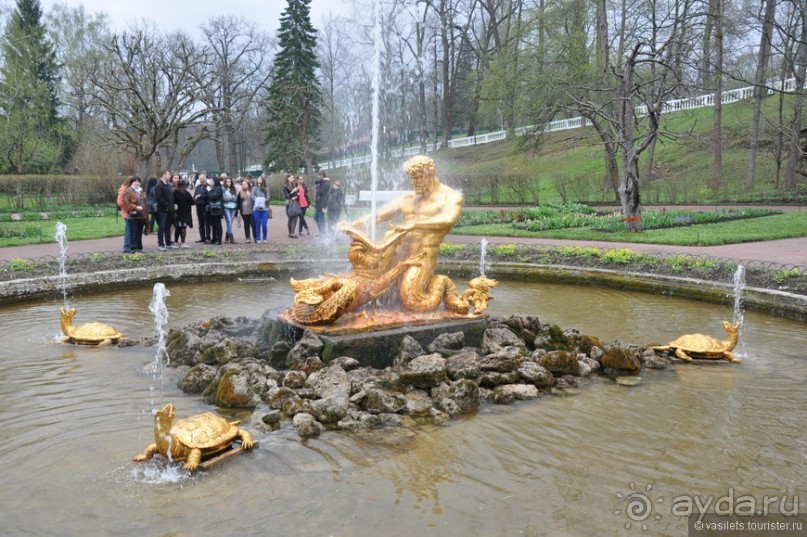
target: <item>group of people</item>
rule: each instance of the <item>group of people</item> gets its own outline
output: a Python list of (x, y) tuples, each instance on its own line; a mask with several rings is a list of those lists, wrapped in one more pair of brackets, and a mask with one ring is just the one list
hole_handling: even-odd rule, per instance
[[(269, 190), (262, 175), (255, 180), (249, 175), (239, 181), (231, 178), (225, 173), (208, 177), (206, 173), (199, 173), (192, 187), (185, 176), (164, 169), (159, 179), (151, 178), (144, 189), (140, 176), (129, 177), (119, 188), (117, 204), (126, 223), (123, 250), (126, 254), (143, 251), (142, 237), (154, 232), (156, 226), (159, 250), (187, 248), (187, 230), (194, 227), (193, 213), (195, 208), (199, 239), (195, 242), (214, 245), (225, 243), (236, 244), (233, 223), (243, 224), (245, 243), (266, 243), (268, 238), (268, 221), (272, 216)], [(320, 171), (315, 184), (314, 201), (315, 219), (320, 237), (330, 235), (344, 208), (344, 197), (339, 180), (332, 183), (324, 171)], [(296, 178), (288, 173), (283, 190), (285, 196), (289, 237), (296, 238), (304, 232), (311, 235), (305, 216), (312, 200), (302, 175)]]
[[(341, 181), (337, 180), (332, 183), (324, 171), (320, 171), (315, 181), (314, 200), (314, 219), (320, 236), (330, 235), (334, 230), (344, 208), (344, 193), (342, 189)], [(307, 211), (312, 203), (309, 190), (305, 182), (305, 177), (300, 175), (295, 179), (294, 174), (287, 174), (283, 191), (286, 202), (287, 228), (289, 238), (298, 238), (305, 230), (306, 235), (310, 235), (310, 229), (306, 220)]]

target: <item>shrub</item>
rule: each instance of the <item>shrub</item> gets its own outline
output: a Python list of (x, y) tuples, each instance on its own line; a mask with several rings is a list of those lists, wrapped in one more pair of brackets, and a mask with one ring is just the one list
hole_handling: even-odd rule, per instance
[(600, 255), (600, 259), (605, 262), (609, 263), (624, 264), (628, 264), (632, 262), (637, 262), (642, 260), (643, 254), (636, 253), (631, 250), (624, 248), (618, 248), (614, 249), (610, 249), (604, 252)]
[(556, 249), (558, 254), (563, 257), (572, 257), (595, 258), (601, 257), (602, 253), (600, 249), (592, 247), (566, 246), (561, 246)]
[(441, 255), (449, 256), (453, 256), (461, 254), (466, 248), (466, 244), (445, 243), (441, 243), (440, 246), (439, 251)]
[(500, 245), (493, 246), (492, 253), (493, 255), (501, 257), (510, 257), (515, 256), (517, 247), (515, 244), (504, 244)]
[(782, 284), (790, 280), (796, 279), (802, 276), (801, 272), (796, 268), (788, 270), (780, 270), (775, 273), (773, 277), (773, 281), (778, 284)]
[(32, 261), (26, 259), (20, 258), (12, 258), (9, 263), (9, 267), (11, 271), (24, 272), (32, 270), (36, 267), (36, 263)]

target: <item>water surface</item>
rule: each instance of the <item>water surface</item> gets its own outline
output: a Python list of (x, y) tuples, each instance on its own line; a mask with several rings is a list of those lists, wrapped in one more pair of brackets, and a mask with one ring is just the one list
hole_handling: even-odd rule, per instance
[[(645, 372), (642, 385), (627, 389), (596, 378), (572, 397), (550, 397), (509, 406), (484, 405), (479, 414), (443, 426), (353, 434), (333, 431), (303, 443), (288, 424), (280, 432), (256, 435), (260, 448), (191, 478), (160, 463), (135, 464), (129, 460), (152, 441), (152, 408), (173, 401), (180, 416), (210, 409), (198, 397), (181, 394), (171, 370), (161, 389), (154, 373), (154, 348), (91, 348), (58, 344), (61, 295), (48, 302), (23, 304), (0, 309), (4, 337), (0, 359), (0, 497), (3, 531), (13, 535), (377, 535), (633, 535), (642, 530), (626, 516), (624, 497), (638, 489), (655, 501), (653, 515), (645, 521), (651, 535), (686, 535), (685, 522), (669, 513), (672, 497), (688, 494), (725, 496), (732, 487), (737, 495), (805, 495), (807, 397), (804, 389), (807, 373), (804, 324), (747, 311), (739, 351), (744, 363), (682, 364), (664, 371)], [(611, 341), (665, 342), (693, 329), (722, 337), (721, 321), (733, 315), (729, 307), (645, 294), (592, 288), (503, 282), (496, 289), (490, 312), (499, 315), (522, 312)], [(266, 309), (289, 304), (292, 296), (285, 282), (233, 282), (168, 286), (169, 326), (182, 326), (217, 315), (259, 316)], [(69, 299), (79, 310), (75, 322), (105, 321), (131, 336), (154, 335), (154, 323), (148, 309), (152, 288), (134, 289)], [(237, 415), (249, 421), (249, 411)]]

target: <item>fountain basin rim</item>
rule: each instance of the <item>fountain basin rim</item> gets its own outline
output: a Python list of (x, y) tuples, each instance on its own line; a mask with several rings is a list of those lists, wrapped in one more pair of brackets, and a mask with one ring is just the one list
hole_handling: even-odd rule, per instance
[[(546, 265), (523, 263), (495, 263), (488, 276), (505, 280), (590, 285), (668, 295), (722, 304), (732, 304), (733, 284), (675, 276), (645, 273), (625, 272), (609, 269), (560, 265)], [(134, 286), (149, 282), (192, 281), (196, 277), (208, 280), (217, 277), (223, 280), (240, 276), (271, 273), (281, 279), (303, 270), (322, 267), (325, 263), (344, 264), (344, 259), (318, 260), (218, 262), (140, 267), (90, 273), (68, 274), (64, 281), (68, 292), (73, 294), (108, 291), (111, 286)], [(807, 323), (807, 296), (771, 289), (746, 287), (743, 299), (745, 308)], [(62, 278), (58, 275), (54, 276), (13, 280), (0, 282), (0, 301), (4, 304), (49, 298), (61, 293)], [(440, 261), (437, 270), (459, 276), (476, 277), (478, 266), (474, 262)]]

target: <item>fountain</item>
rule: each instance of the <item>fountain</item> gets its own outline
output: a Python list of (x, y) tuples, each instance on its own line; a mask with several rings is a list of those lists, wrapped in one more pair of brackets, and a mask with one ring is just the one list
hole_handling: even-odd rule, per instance
[(745, 355), (742, 337), (742, 328), (744, 319), (743, 300), (743, 296), (746, 285), (745, 276), (745, 267), (739, 263), (733, 277), (733, 294), (734, 298), (733, 315), (733, 324), (739, 326), (738, 340), (737, 347), (743, 351), (737, 353), (744, 356)]
[[(292, 423), (285, 419), (270, 433), (260, 428), (263, 406), (246, 427), (263, 446), (232, 464), (172, 481), (162, 476), (166, 468), (179, 469), (181, 464), (131, 464), (130, 457), (153, 440), (152, 419), (139, 419), (137, 401), (148, 402), (150, 380), (142, 375), (142, 364), (154, 359), (154, 347), (101, 348), (64, 361), (64, 349), (37, 339), (49, 301), (0, 308), (0, 321), (7, 330), (9, 351), (0, 362), (0, 374), (15, 381), (4, 384), (0, 426), (6, 433), (0, 482), (5, 528), (11, 533), (81, 535), (97, 527), (98, 505), (104, 504), (104, 523), (146, 535), (162, 532), (168, 523), (182, 533), (219, 534), (225, 520), (228, 532), (249, 533), (259, 526), (300, 534), (300, 511), (306, 509), (306, 536), (333, 532), (336, 519), (343, 534), (366, 535), (369, 528), (391, 525), (407, 535), (433, 529), (467, 535), (538, 534), (538, 520), (546, 533), (561, 534), (571, 526), (586, 534), (616, 533), (631, 520), (616, 493), (640, 492), (666, 501), (651, 504), (662, 519), (648, 518), (649, 533), (676, 535), (686, 531), (686, 519), (670, 514), (670, 499), (683, 494), (723, 497), (732, 486), (756, 498), (797, 494), (805, 472), (803, 423), (805, 373), (803, 324), (747, 311), (745, 323), (766, 328), (747, 333), (749, 359), (740, 367), (714, 367), (710, 372), (680, 364), (661, 371), (643, 370), (644, 387), (620, 396), (620, 386), (594, 378), (572, 398), (556, 397), (543, 390), (540, 398), (507, 407), (489, 404), (470, 419), (455, 419), (446, 427), (413, 427), (410, 416), (419, 395), (443, 392), (420, 389), (405, 392), (408, 411), (369, 413), (363, 407), (380, 404), (377, 390), (395, 378), (383, 374), (358, 404), (369, 423), (389, 425), (345, 434), (331, 430), (302, 443)], [(541, 317), (541, 323), (575, 327), (609, 340), (642, 341), (689, 329), (693, 319), (717, 319), (727, 313), (724, 306), (665, 296), (591, 287), (502, 281), (487, 311), (501, 322), (521, 310)], [(287, 307), (294, 293), (282, 282), (268, 282), (265, 302), (251, 304), (232, 291), (232, 282), (206, 282), (202, 294), (197, 284), (178, 283), (171, 290), (170, 326), (207, 326), (230, 337), (241, 329), (222, 321), (200, 323), (200, 312), (215, 302), (217, 317), (259, 317), (265, 309)], [(135, 286), (81, 298), (84, 309), (113, 323), (128, 322), (136, 339), (154, 336), (147, 308), (152, 288)], [(171, 335), (165, 338), (175, 373), (211, 367), (193, 360), (197, 355), (217, 367), (209, 352), (222, 347), (201, 337), (190, 342), (186, 358), (174, 354)], [(166, 381), (165, 398), (176, 403), (178, 417), (198, 414), (215, 405)], [(276, 368), (271, 395), (289, 393), (285, 388), (306, 369)], [(265, 361), (244, 358), (244, 372), (232, 376), (246, 381)], [(618, 318), (664, 319), (664, 323), (614, 322)], [(251, 412), (233, 410), (221, 407), (228, 422)], [(289, 397), (286, 408), (315, 402)], [(509, 373), (485, 371), (485, 383)], [(40, 516), (59, 507), (70, 515)], [(695, 485), (682, 482), (680, 476), (698, 476)], [(266, 495), (243, 492), (264, 486)], [(536, 502), (535, 497), (553, 497), (551, 503)], [(238, 364), (228, 362), (221, 375)], [(349, 378), (363, 378), (359, 368)]]
[(56, 227), (55, 241), (59, 244), (60, 250), (59, 262), (60, 274), (59, 272), (64, 304), (64, 308), (68, 309), (67, 293), (66, 286), (66, 266), (67, 252), (68, 248), (66, 230), (67, 232), (67, 226), (61, 222), (57, 222)]
[(742, 325), (743, 321), (743, 294), (746, 286), (745, 277), (745, 268), (742, 264), (738, 265), (733, 277), (733, 294), (734, 298), (733, 317), (733, 324), (737, 324)]
[(478, 271), (480, 276), (486, 276), (487, 272), (489, 269), (489, 264), (487, 260), (487, 249), (488, 243), (487, 239), (483, 237), (480, 242), (480, 259)]
[(66, 283), (67, 235), (66, 237), (67, 226), (61, 222), (57, 222), (55, 238), (60, 247), (60, 276), (64, 305), (60, 308), (61, 322), (61, 327), (64, 337), (59, 341), (74, 344), (104, 346), (119, 342), (125, 336), (111, 326), (101, 323), (94, 322), (77, 325), (72, 324), (78, 309), (68, 307)]
[[(347, 274), (290, 281), (296, 293), (292, 309), (278, 316), (281, 322), (298, 329), (298, 337), (305, 327), (324, 337), (351, 336), (340, 341), (332, 340), (329, 345), (333, 352), (347, 352), (365, 364), (369, 359), (374, 366), (390, 365), (396, 351), (392, 343), (407, 335), (425, 340), (445, 331), (460, 330), (469, 338), (469, 343), (478, 342), (486, 325), (484, 312), (491, 297), (489, 291), (498, 283), (483, 274), (467, 283), (469, 288), (460, 293), (450, 277), (434, 273), (441, 242), (460, 217), (463, 203), (462, 195), (439, 181), (433, 160), (425, 156), (415, 156), (406, 163), (405, 170), (414, 187), (414, 193), (402, 195), (378, 211), (351, 223), (340, 223), (339, 229), (352, 238), (348, 258), (354, 269)], [(393, 224), (379, 244), (364, 236), (361, 230), (401, 216), (403, 223)], [(385, 307), (367, 307), (379, 299), (385, 299)], [(408, 326), (405, 334), (389, 331)], [(356, 335), (364, 336), (360, 346)]]
[(371, 217), (370, 240), (377, 241), (375, 221), (378, 208), (377, 196), (379, 177), (379, 164), (380, 122), (380, 111), (381, 73), (379, 68), (381, 55), (381, 50), (383, 45), (381, 29), (382, 17), (381, 0), (377, 0), (373, 4), (374, 19), (373, 44), (373, 52), (372, 101), (371, 153)]
[[(165, 300), (170, 294), (164, 284), (159, 282), (154, 284), (152, 297), (149, 306), (149, 310), (152, 314), (154, 319), (154, 324), (157, 335), (157, 348), (154, 359), (153, 366), (153, 373), (155, 378), (155, 382), (159, 382), (160, 398), (161, 404), (164, 391), (164, 367), (168, 362), (168, 356), (166, 350), (166, 328), (169, 317), (169, 312)], [(156, 403), (152, 399), (152, 407)]]

